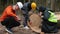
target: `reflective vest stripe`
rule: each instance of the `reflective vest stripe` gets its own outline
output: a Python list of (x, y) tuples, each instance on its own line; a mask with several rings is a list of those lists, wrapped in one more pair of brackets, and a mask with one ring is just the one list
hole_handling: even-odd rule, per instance
[(50, 14), (50, 16), (48, 20), (51, 22), (56, 23), (57, 23), (57, 19), (54, 13), (50, 11), (48, 11)]

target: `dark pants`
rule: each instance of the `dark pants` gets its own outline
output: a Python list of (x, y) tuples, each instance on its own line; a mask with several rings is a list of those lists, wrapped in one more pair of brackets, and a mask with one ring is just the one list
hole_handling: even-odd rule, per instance
[(8, 17), (3, 21), (0, 23), (5, 26), (7, 28), (12, 28), (20, 25), (20, 23), (13, 18), (15, 17)]
[(27, 26), (27, 21), (29, 21), (29, 16), (24, 14), (24, 24), (23, 22), (24, 27)]
[(49, 33), (54, 33), (58, 32), (57, 23), (53, 23), (48, 21), (43, 21), (42, 24), (42, 32)]

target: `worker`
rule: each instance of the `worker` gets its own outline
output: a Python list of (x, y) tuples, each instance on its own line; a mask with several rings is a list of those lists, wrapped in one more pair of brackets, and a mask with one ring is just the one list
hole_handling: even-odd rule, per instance
[(57, 25), (58, 21), (53, 11), (46, 8), (42, 6), (40, 8), (39, 6), (39, 11), (38, 12), (40, 16), (44, 16), (41, 18), (43, 19), (42, 24), (42, 28), (41, 26), (42, 31), (41, 29), (42, 33), (57, 33), (58, 31)]
[(24, 28), (25, 29), (29, 29), (28, 24), (27, 26), (27, 21), (29, 21), (29, 12), (32, 8), (34, 10), (36, 8), (36, 4), (37, 3), (33, 2), (32, 3), (27, 1), (24, 3), (24, 5), (22, 9), (23, 14), (24, 18), (24, 24), (23, 22)]
[(3, 12), (3, 13), (0, 18), (0, 21), (2, 25), (6, 27), (6, 29), (5, 30), (10, 33), (12, 33), (12, 29), (11, 31), (12, 28), (20, 25), (19, 20), (22, 20), (16, 15), (16, 11), (19, 9), (20, 9), (20, 11), (23, 6), (24, 5), (20, 2), (16, 2), (18, 3), (14, 5), (11, 5), (7, 6)]

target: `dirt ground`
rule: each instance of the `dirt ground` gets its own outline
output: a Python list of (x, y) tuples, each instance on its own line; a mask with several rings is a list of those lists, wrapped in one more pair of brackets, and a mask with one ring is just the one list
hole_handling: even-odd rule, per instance
[[(34, 33), (31, 29), (27, 30), (22, 28), (24, 27), (18, 26), (20, 27), (16, 27), (12, 28), (14, 34), (37, 34), (35, 31)], [(7, 34), (9, 33), (5, 31), (5, 27), (1, 25), (0, 26), (0, 34)]]
[[(28, 30), (24, 29), (19, 26), (20, 27), (15, 27), (11, 29), (15, 32), (12, 33), (17, 34), (40, 34), (35, 32), (34, 32), (30, 29)], [(0, 34), (7, 34), (9, 33), (4, 30), (6, 28), (4, 26), (0, 25)], [(60, 34), (60, 29), (58, 33), (55, 34)]]

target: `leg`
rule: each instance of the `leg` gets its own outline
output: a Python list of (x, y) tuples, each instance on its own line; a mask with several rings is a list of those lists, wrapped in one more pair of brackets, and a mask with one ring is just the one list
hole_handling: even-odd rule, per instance
[(24, 25), (23, 23), (24, 27), (27, 26), (28, 26), (27, 23), (28, 19), (28, 15), (24, 15)]
[(29, 29), (27, 22), (29, 19), (28, 15), (24, 15), (24, 21), (23, 26), (24, 24), (24, 29)]
[(11, 27), (12, 28), (20, 25), (20, 23), (13, 18), (15, 17), (9, 17), (7, 18), (2, 22), (2, 26), (3, 25), (8, 29), (5, 29), (7, 32), (12, 33)]
[(11, 28), (16, 27), (20, 25), (20, 23), (13, 18), (15, 17), (11, 17), (9, 20), (9, 25), (7, 26)]
[(8, 25), (10, 25), (9, 20), (10, 18), (9, 17), (7, 18), (3, 21), (0, 23), (7, 28), (5, 30), (10, 33), (12, 33), (11, 27)]

